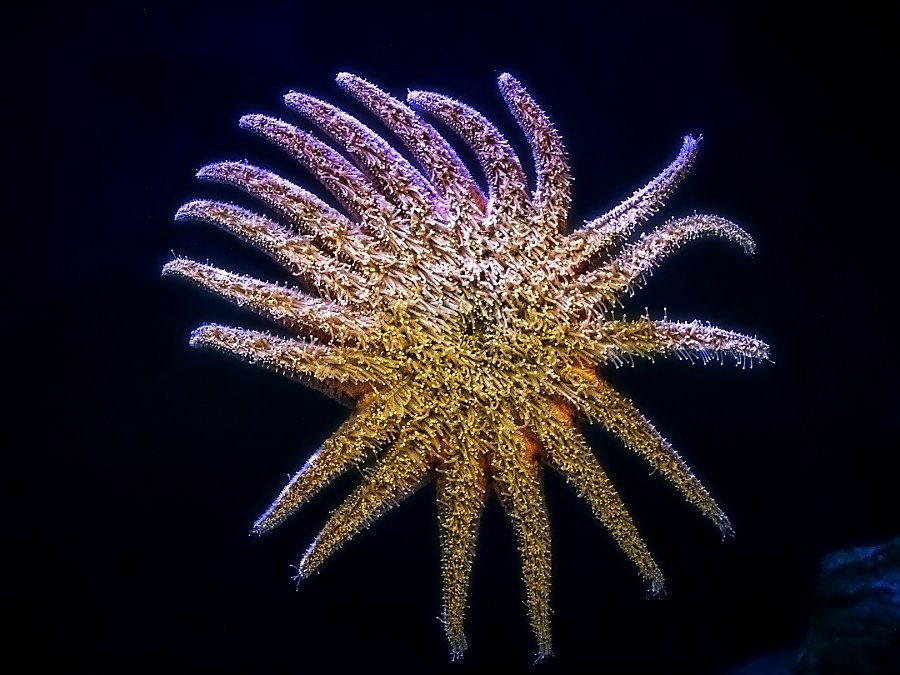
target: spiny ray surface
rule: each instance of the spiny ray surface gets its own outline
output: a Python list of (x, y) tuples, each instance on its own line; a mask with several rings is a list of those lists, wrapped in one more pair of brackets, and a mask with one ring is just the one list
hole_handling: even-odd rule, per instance
[[(256, 534), (275, 528), (338, 475), (364, 466), (360, 485), (334, 513), (298, 564), (300, 578), (314, 572), (346, 541), (428, 481), (436, 478), (443, 584), (443, 621), (454, 659), (465, 651), (464, 615), (481, 511), (491, 491), (498, 496), (511, 519), (521, 553), (526, 605), (540, 658), (550, 653), (550, 531), (541, 480), (545, 467), (564, 476), (655, 590), (662, 589), (663, 577), (616, 489), (578, 429), (580, 421), (597, 422), (650, 465), (725, 533), (731, 530), (727, 518), (688, 466), (636, 407), (603, 380), (603, 367), (664, 354), (704, 362), (730, 357), (743, 366), (768, 357), (768, 346), (758, 339), (698, 321), (612, 315), (662, 260), (683, 244), (702, 236), (719, 236), (752, 253), (753, 241), (740, 227), (715, 215), (693, 214), (636, 234), (659, 210), (696, 159), (698, 140), (686, 136), (677, 157), (644, 187), (605, 214), (577, 228), (570, 228), (571, 174), (560, 134), (520, 83), (507, 73), (499, 77), (499, 88), (533, 153), (534, 189), (529, 191), (524, 166), (498, 128), (472, 107), (441, 94), (413, 90), (404, 103), (359, 77), (341, 72), (337, 83), (367, 108), (391, 136), (387, 137), (333, 105), (296, 91), (285, 95), (286, 103), (324, 136), (271, 116), (245, 115), (240, 125), (274, 143), (302, 166), (329, 192), (339, 208), (270, 171), (243, 162), (225, 161), (203, 167), (198, 177), (238, 188), (257, 201), (263, 213), (220, 201), (196, 200), (182, 206), (175, 218), (214, 224), (270, 254), (295, 281), (274, 284), (179, 256), (166, 265), (163, 273), (187, 279), (274, 322), (279, 334), (211, 324), (195, 329), (190, 344), (209, 347), (302, 381), (352, 406), (350, 417), (305, 463), (253, 527)], [(456, 143), (467, 144), (480, 164), (474, 173), (453, 150)], [(421, 113), (454, 132), (451, 143)]]

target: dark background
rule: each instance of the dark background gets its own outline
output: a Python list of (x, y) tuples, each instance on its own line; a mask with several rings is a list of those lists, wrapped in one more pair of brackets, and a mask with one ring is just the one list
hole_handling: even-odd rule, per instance
[(665, 213), (713, 212), (735, 220), (752, 233), (759, 247), (753, 259), (717, 239), (693, 243), (668, 259), (628, 308), (678, 318), (701, 318), (769, 340), (774, 361), (749, 369), (661, 360), (615, 370), (609, 375), (674, 444), (731, 517), (736, 536), (725, 540), (661, 480), (600, 432), (590, 436), (667, 577), (667, 594), (653, 598), (575, 493), (554, 475), (545, 479), (554, 539), (554, 656), (532, 672), (723, 672), (762, 653), (799, 646), (807, 626), (819, 560), (829, 550), (878, 542), (898, 534), (895, 304), (897, 15), (865, 6), (775, 11), (757, 3), (686, 4), (636, 3), (629, 9), (566, 1), (482, 3), (474, 9), (410, 3), (186, 3), (67, 9), (44, 3), (6, 27), (6, 242), (7, 435), (4, 474), (9, 524), (3, 606), (15, 629), (7, 637), (34, 665), (55, 661), (70, 671), (199, 667), (208, 672), (320, 671), (461, 672), (492, 666), (530, 671), (534, 648), (526, 618), (513, 533), (495, 499), (486, 508), (472, 582), (466, 659), (451, 665), (440, 622), (439, 557), (433, 487), (424, 489), (345, 547), (312, 579), (295, 588), (291, 567), (357, 477), (339, 480), (278, 530), (260, 539), (247, 536), (252, 522), (346, 413), (337, 403), (275, 375), (187, 346), (189, 330), (206, 321), (258, 326), (258, 320), (158, 271), (175, 252), (248, 273), (276, 274), (257, 253), (209, 227), (172, 223), (173, 211), (188, 199), (227, 195), (195, 181), (193, 172), (208, 161), (244, 158), (291, 174), (279, 152), (236, 128), (241, 113), (260, 112), (291, 117), (280, 97), (295, 88), (361, 112), (332, 81), (337, 71), (354, 71), (402, 98), (408, 89), (430, 89), (458, 97), (486, 113), (528, 157), (494, 82), (506, 70), (520, 78), (562, 131), (575, 175), (573, 224), (595, 216), (634, 191), (673, 158), (685, 133), (703, 134), (700, 159)]

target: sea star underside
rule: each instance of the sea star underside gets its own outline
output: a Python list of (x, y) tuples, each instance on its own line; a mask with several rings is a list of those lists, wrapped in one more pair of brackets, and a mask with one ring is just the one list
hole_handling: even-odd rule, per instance
[[(703, 361), (731, 354), (739, 365), (768, 357), (768, 346), (758, 339), (700, 322), (617, 317), (611, 312), (662, 259), (684, 242), (705, 235), (721, 235), (752, 253), (753, 241), (740, 227), (718, 216), (697, 214), (669, 220), (648, 232), (634, 234), (660, 207), (696, 159), (697, 139), (687, 136), (677, 157), (657, 177), (607, 213), (570, 231), (570, 172), (560, 135), (521, 84), (507, 73), (498, 78), (501, 93), (532, 149), (536, 181), (530, 192), (519, 160), (501, 133), (476, 110), (444, 95), (412, 90), (404, 104), (357, 76), (341, 73), (336, 80), (401, 141), (405, 155), (363, 123), (330, 104), (298, 92), (286, 94), (286, 104), (324, 132), (331, 144), (283, 120), (256, 114), (242, 117), (239, 124), (282, 147), (330, 192), (338, 209), (280, 176), (246, 162), (227, 161), (202, 167), (199, 178), (238, 187), (264, 204), (267, 216), (223, 201), (195, 200), (178, 209), (176, 220), (200, 220), (219, 226), (272, 255), (294, 277), (294, 285), (269, 283), (178, 256), (163, 271), (190, 280), (275, 322), (283, 334), (204, 324), (193, 332), (190, 344), (210, 347), (283, 373), (351, 405), (351, 415), (296, 474), (252, 529), (258, 534), (273, 529), (333, 479), (354, 467), (364, 467), (362, 482), (332, 516), (300, 561), (298, 578), (307, 577), (352, 536), (432, 478), (436, 480), (443, 582), (443, 621), (454, 658), (466, 650), (463, 623), (479, 518), (488, 494), (494, 490), (512, 521), (521, 554), (528, 612), (540, 656), (550, 654), (550, 533), (541, 480), (544, 466), (557, 471), (577, 490), (655, 591), (663, 586), (662, 576), (615, 489), (579, 431), (580, 420), (600, 424), (651, 465), (725, 533), (729, 521), (682, 459), (635, 407), (600, 376), (600, 366), (669, 353)], [(425, 113), (453, 130), (477, 157), (486, 191), (450, 145), (417, 111)]]

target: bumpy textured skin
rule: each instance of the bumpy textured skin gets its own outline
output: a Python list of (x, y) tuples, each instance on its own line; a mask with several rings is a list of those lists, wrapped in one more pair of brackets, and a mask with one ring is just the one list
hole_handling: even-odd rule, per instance
[[(534, 152), (535, 188), (529, 192), (521, 163), (501, 133), (476, 110), (443, 95), (413, 90), (404, 104), (361, 78), (341, 73), (336, 79), (398, 138), (405, 155), (357, 119), (316, 98), (294, 91), (285, 96), (287, 105), (325, 133), (328, 143), (284, 120), (249, 114), (239, 124), (280, 146), (310, 172), (335, 198), (340, 210), (277, 175), (245, 162), (226, 161), (203, 167), (198, 177), (238, 187), (264, 204), (267, 216), (221, 201), (195, 200), (179, 209), (176, 219), (211, 222), (269, 253), (296, 279), (296, 287), (269, 283), (180, 257), (165, 265), (164, 273), (182, 277), (274, 321), (278, 335), (217, 324), (195, 329), (190, 344), (213, 348), (297, 379), (351, 405), (350, 417), (309, 459), (253, 527), (258, 534), (277, 526), (335, 477), (365, 462), (364, 479), (326, 524), (299, 564), (299, 578), (309, 576), (343, 543), (426, 482), (436, 478), (443, 577), (443, 621), (454, 658), (466, 650), (463, 623), (480, 513), (491, 490), (498, 495), (514, 526), (521, 552), (526, 602), (540, 657), (550, 653), (550, 534), (541, 481), (545, 466), (564, 475), (656, 591), (663, 578), (611, 482), (577, 429), (580, 421), (598, 422), (651, 465), (725, 532), (729, 521), (679, 456), (632, 404), (602, 380), (600, 367), (664, 353), (704, 361), (730, 354), (741, 365), (769, 357), (765, 342), (701, 322), (616, 317), (611, 312), (665, 256), (690, 239), (717, 234), (752, 252), (752, 239), (736, 225), (718, 216), (696, 214), (672, 220), (637, 236), (637, 228), (654, 215), (694, 162), (698, 141), (685, 136), (680, 153), (656, 178), (606, 214), (569, 231), (570, 172), (560, 135), (519, 82), (508, 74), (500, 75), (498, 87)], [(486, 193), (447, 141), (416, 110), (451, 128), (477, 156)]]

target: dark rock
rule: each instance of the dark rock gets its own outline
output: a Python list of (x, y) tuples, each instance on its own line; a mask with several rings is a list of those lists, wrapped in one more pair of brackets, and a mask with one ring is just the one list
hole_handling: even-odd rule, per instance
[(794, 671), (795, 675), (877, 675), (900, 674), (900, 537), (883, 544), (830, 553), (823, 560), (820, 579), (815, 596), (815, 609), (806, 641), (801, 650)]
[(794, 665), (797, 660), (797, 648), (793, 647), (767, 653), (727, 671), (726, 675), (792, 675)]

